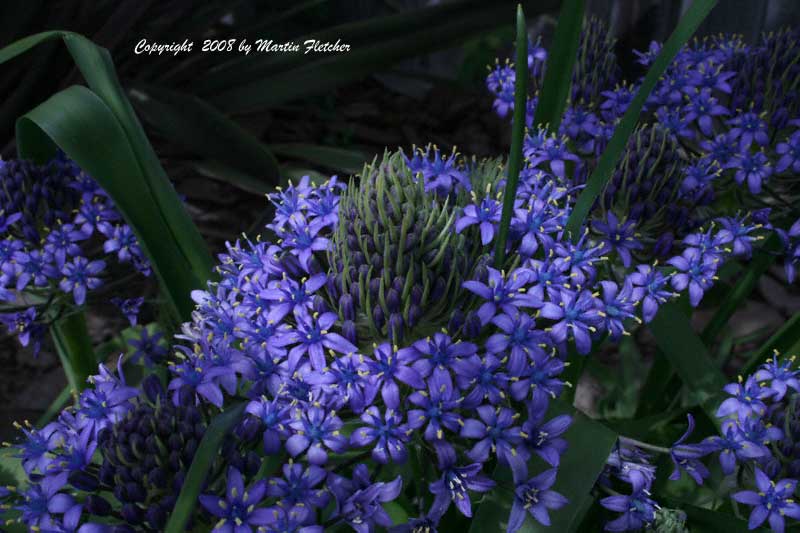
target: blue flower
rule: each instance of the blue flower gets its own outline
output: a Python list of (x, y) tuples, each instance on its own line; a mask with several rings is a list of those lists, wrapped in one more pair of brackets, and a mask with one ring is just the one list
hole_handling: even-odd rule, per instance
[(741, 491), (733, 494), (732, 498), (738, 502), (754, 507), (748, 522), (748, 528), (753, 529), (759, 527), (766, 519), (774, 533), (784, 533), (784, 515), (800, 521), (800, 506), (793, 500), (797, 481), (792, 479), (782, 479), (776, 482), (772, 481), (761, 469), (755, 467), (755, 481), (758, 492), (750, 490)]
[(83, 305), (86, 298), (86, 291), (93, 290), (102, 285), (102, 281), (98, 276), (105, 268), (105, 262), (101, 260), (90, 261), (83, 257), (76, 257), (70, 262), (64, 263), (62, 267), (62, 272), (64, 277), (59, 284), (59, 288), (66, 293), (72, 293), (76, 305)]
[(654, 521), (657, 505), (650, 497), (645, 477), (637, 472), (630, 476), (631, 480), (632, 491), (631, 495), (618, 495), (606, 497), (600, 500), (600, 504), (607, 509), (622, 514), (605, 525), (605, 531), (615, 531), (638, 530)]
[(687, 429), (681, 437), (670, 447), (670, 456), (675, 468), (668, 479), (675, 481), (680, 480), (681, 472), (686, 472), (698, 485), (702, 485), (704, 479), (710, 475), (709, 471), (699, 459), (708, 454), (711, 450), (702, 444), (686, 444), (685, 442), (693, 432), (695, 426), (694, 419), (691, 414), (687, 414), (688, 424)]
[(332, 411), (328, 412), (320, 407), (313, 406), (297, 411), (296, 419), (289, 424), (293, 434), (286, 442), (285, 446), (291, 457), (296, 457), (307, 450), (307, 460), (313, 465), (321, 465), (326, 463), (328, 459), (326, 448), (336, 453), (344, 452), (347, 448), (347, 438), (342, 434), (341, 430), (343, 423)]
[(405, 444), (410, 440), (412, 431), (408, 424), (402, 424), (402, 415), (389, 407), (381, 418), (379, 409), (371, 405), (361, 416), (361, 420), (368, 425), (354, 430), (350, 439), (351, 446), (362, 447), (375, 443), (371, 453), (372, 458), (379, 463), (386, 464), (391, 460), (396, 463), (404, 463), (409, 455)]
[(356, 414), (362, 413), (366, 407), (372, 403), (377, 393), (377, 388), (370, 374), (364, 356), (357, 354), (351, 354), (337, 358), (324, 368), (307, 374), (304, 378), (307, 383), (324, 391), (329, 399), (328, 405), (338, 410), (346, 405)]
[(327, 476), (327, 471), (319, 466), (312, 464), (307, 466), (291, 462), (283, 465), (282, 469), (283, 477), (271, 478), (267, 486), (268, 496), (280, 498), (283, 507), (305, 509), (306, 514), (313, 513), (313, 509), (325, 507), (329, 500), (329, 495), (325, 487), (320, 485)]
[(148, 366), (162, 364), (166, 359), (168, 351), (167, 346), (161, 343), (163, 333), (157, 332), (150, 334), (147, 327), (142, 327), (139, 338), (134, 338), (128, 341), (128, 345), (135, 349), (131, 357), (135, 361), (143, 361)]
[(775, 167), (775, 172), (782, 173), (791, 167), (793, 173), (800, 172), (800, 132), (795, 132), (784, 142), (778, 143), (775, 149), (776, 153), (781, 155)]
[(488, 491), (495, 486), (495, 482), (481, 474), (482, 464), (476, 463), (461, 467), (456, 466), (456, 458), (455, 453), (449, 446), (441, 446), (436, 448), (439, 460), (438, 466), (442, 474), (441, 478), (429, 485), (429, 490), (436, 496), (429, 515), (436, 517), (441, 517), (453, 502), (458, 510), (466, 517), (472, 517), (471, 503), (468, 491), (483, 493)]
[(489, 337), (486, 342), (487, 352), (498, 355), (508, 353), (507, 369), (512, 376), (522, 375), (525, 369), (531, 365), (546, 359), (547, 355), (542, 346), (548, 346), (549, 340), (547, 333), (536, 328), (535, 322), (529, 315), (517, 313), (514, 317), (504, 314), (496, 315), (491, 322), (502, 331)]
[(748, 150), (754, 141), (760, 146), (766, 146), (769, 142), (769, 137), (766, 123), (763, 118), (754, 112), (746, 112), (728, 120), (726, 124), (733, 126), (730, 130), (731, 138), (739, 140), (739, 150)]
[(752, 194), (760, 194), (762, 189), (762, 182), (766, 181), (773, 173), (773, 169), (767, 157), (762, 151), (752, 153), (750, 152), (745, 152), (735, 157), (727, 166), (736, 169), (734, 176), (735, 181), (741, 185), (746, 181), (748, 188)]
[(591, 349), (591, 334), (595, 333), (602, 320), (596, 299), (588, 290), (578, 291), (565, 290), (560, 291), (559, 296), (550, 302), (546, 302), (540, 311), (540, 316), (555, 321), (554, 325), (546, 329), (557, 344), (565, 343), (570, 336), (574, 339), (578, 354), (587, 355)]
[(779, 362), (779, 353), (775, 351), (774, 356), (761, 365), (754, 375), (754, 379), (759, 382), (769, 382), (766, 388), (771, 392), (773, 401), (778, 401), (784, 398), (788, 388), (791, 388), (800, 393), (800, 380), (798, 380), (799, 370), (793, 368), (794, 362), (794, 357)]
[(278, 397), (269, 400), (265, 395), (258, 399), (248, 403), (246, 407), (245, 412), (257, 418), (260, 422), (261, 428), (263, 428), (263, 440), (264, 452), (268, 455), (274, 455), (281, 451), (281, 441), (289, 437), (289, 424), (291, 420), (291, 411), (290, 406), (282, 403)]
[(382, 398), (386, 406), (392, 409), (400, 408), (400, 400), (399, 383), (405, 384), (415, 389), (420, 390), (425, 388), (423, 377), (430, 373), (431, 362), (419, 360), (420, 352), (414, 347), (405, 348), (395, 351), (388, 343), (384, 343), (374, 348), (374, 359), (365, 361), (370, 373), (376, 380), (376, 386), (380, 389)]
[(569, 415), (559, 415), (545, 422), (544, 420), (547, 410), (547, 402), (541, 400), (537, 401), (533, 400), (528, 402), (528, 418), (522, 426), (522, 435), (527, 449), (535, 453), (551, 466), (558, 467), (561, 455), (565, 452), (568, 446), (566, 439), (561, 438), (571, 424), (573, 418)]
[(407, 416), (409, 426), (416, 429), (426, 424), (423, 436), (427, 441), (432, 442), (444, 440), (444, 428), (457, 433), (464, 422), (458, 413), (458, 409), (461, 401), (460, 396), (453, 386), (449, 374), (433, 374), (428, 379), (428, 391), (415, 391), (408, 398), (409, 402), (420, 409), (409, 409)]
[(339, 353), (348, 354), (357, 352), (358, 348), (341, 335), (330, 330), (337, 320), (337, 315), (331, 312), (310, 314), (304, 307), (295, 307), (294, 314), (297, 324), (296, 328), (286, 336), (297, 343), (289, 352), (289, 364), (291, 368), (295, 368), (305, 354), (315, 370), (321, 370), (327, 366), (324, 349), (328, 349)]
[(508, 521), (507, 532), (513, 533), (522, 528), (526, 515), (529, 514), (540, 523), (545, 526), (551, 525), (548, 510), (559, 509), (568, 503), (567, 498), (557, 492), (550, 489), (555, 482), (557, 473), (557, 469), (550, 469), (526, 481), (516, 484), (514, 491), (514, 500)]
[(759, 443), (750, 442), (733, 420), (728, 420), (723, 423), (721, 431), (722, 435), (709, 437), (703, 441), (702, 445), (712, 452), (717, 452), (722, 471), (727, 475), (732, 474), (735, 470), (737, 460), (743, 462), (769, 456), (769, 450)]
[(415, 149), (411, 159), (403, 155), (409, 169), (415, 177), (421, 174), (424, 184), (425, 191), (435, 191), (442, 195), (447, 195), (460, 189), (469, 191), (471, 187), (468, 175), (457, 163), (458, 154), (454, 151), (448, 156), (441, 155), (437, 147), (428, 145), (425, 150)]
[(369, 470), (365, 464), (357, 464), (353, 471), (352, 480), (335, 474), (329, 477), (328, 484), (337, 501), (337, 508), (332, 517), (344, 520), (356, 533), (370, 533), (379, 528), (387, 528), (392, 525), (393, 521), (384, 508), (382, 504), (396, 500), (402, 488), (403, 481), (400, 475), (390, 482), (378, 482), (372, 483), (369, 478)]
[(198, 499), (205, 510), (219, 519), (213, 530), (214, 533), (252, 533), (254, 529), (249, 526), (260, 526), (269, 522), (270, 509), (256, 507), (264, 500), (267, 489), (266, 481), (262, 479), (246, 489), (241, 473), (235, 467), (229, 467), (227, 473), (227, 486), (225, 497), (221, 498), (215, 495), (201, 494)]
[(684, 119), (689, 122), (694, 122), (696, 121), (701, 131), (705, 136), (709, 137), (713, 135), (713, 118), (715, 117), (729, 114), (729, 110), (725, 107), (719, 104), (717, 99), (712, 96), (712, 92), (710, 88), (704, 88), (692, 94), (688, 94), (689, 102), (685, 107), (686, 114)]
[(137, 323), (138, 316), (141, 307), (144, 302), (144, 297), (125, 299), (118, 297), (112, 297), (110, 302), (119, 308), (122, 313), (128, 320), (131, 326), (135, 326)]
[(460, 436), (479, 441), (466, 454), (470, 459), (479, 463), (484, 463), (490, 458), (490, 451), (496, 456), (502, 464), (509, 465), (515, 473), (522, 471), (527, 472), (526, 468), (527, 454), (525, 449), (520, 446), (523, 440), (521, 426), (515, 425), (518, 417), (510, 408), (481, 405), (475, 409), (480, 419), (466, 419), (461, 429)]
[(696, 248), (688, 248), (679, 256), (675, 256), (666, 262), (678, 270), (670, 278), (673, 288), (678, 291), (683, 291), (688, 287), (691, 306), (695, 307), (699, 304), (705, 292), (710, 289), (716, 278), (716, 274), (719, 264), (719, 258), (712, 254), (703, 254)]
[(502, 272), (490, 267), (487, 283), (473, 280), (464, 282), (463, 287), (487, 301), (478, 309), (478, 316), (484, 326), (497, 314), (498, 308), (509, 315), (515, 315), (523, 308), (533, 308), (542, 306), (542, 302), (534, 296), (526, 293), (526, 286), (529, 282), (531, 273), (528, 269), (516, 269), (507, 276)]
[(475, 356), (456, 360), (452, 366), (458, 386), (462, 391), (469, 391), (463, 397), (462, 408), (471, 409), (481, 404), (484, 400), (494, 405), (499, 404), (505, 397), (508, 389), (509, 377), (505, 372), (505, 363), (493, 354), (485, 354), (482, 358)]
[(486, 246), (492, 241), (495, 233), (495, 227), (500, 221), (502, 210), (502, 206), (499, 201), (490, 197), (486, 197), (478, 203), (477, 198), (473, 197), (473, 203), (464, 207), (462, 214), (455, 222), (455, 229), (456, 233), (460, 233), (468, 227), (478, 223), (480, 232), (482, 245)]
[(620, 221), (613, 212), (608, 212), (605, 222), (597, 220), (592, 222), (592, 228), (601, 235), (601, 241), (606, 245), (608, 249), (616, 251), (620, 257), (624, 266), (629, 268), (631, 261), (631, 255), (633, 251), (644, 249), (643, 244), (638, 240), (636, 232), (636, 222), (633, 220)]
[(735, 413), (740, 420), (743, 420), (752, 414), (759, 415), (763, 415), (766, 411), (766, 406), (762, 400), (771, 395), (771, 391), (762, 387), (755, 376), (750, 376), (743, 383), (741, 379), (738, 383), (730, 383), (724, 387), (724, 391), (732, 396), (723, 401), (717, 410), (716, 417), (725, 417)]
[(636, 294), (630, 281), (626, 281), (621, 288), (613, 281), (601, 281), (602, 293), (601, 298), (603, 309), (599, 314), (604, 320), (606, 326), (612, 339), (619, 340), (625, 332), (624, 321), (632, 319), (638, 321), (639, 319), (635, 312), (635, 308), (638, 301), (634, 298)]
[(21, 519), (27, 525), (32, 527), (49, 524), (52, 520), (51, 514), (64, 514), (76, 504), (74, 499), (70, 495), (60, 492), (67, 483), (67, 472), (43, 477), (39, 482), (31, 483), (25, 491), (21, 493), (22, 500), (15, 508), (21, 512)]

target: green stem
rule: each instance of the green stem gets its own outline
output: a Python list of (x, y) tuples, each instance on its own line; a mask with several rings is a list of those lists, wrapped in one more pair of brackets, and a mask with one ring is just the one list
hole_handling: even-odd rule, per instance
[(501, 269), (505, 261), (505, 251), (522, 162), (522, 151), (526, 122), (528, 81), (527, 58), (527, 29), (523, 10), (520, 4), (517, 8), (516, 28), (517, 34), (516, 38), (515, 93), (511, 149), (509, 156), (507, 181), (503, 197), (503, 209), (496, 242), (494, 264), (495, 268)]

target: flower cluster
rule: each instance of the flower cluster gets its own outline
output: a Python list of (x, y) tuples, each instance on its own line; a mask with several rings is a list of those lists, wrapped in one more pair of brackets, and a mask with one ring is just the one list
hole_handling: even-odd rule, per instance
[[(130, 227), (124, 221), (111, 200), (95, 181), (60, 153), (56, 158), (43, 165), (24, 160), (0, 161), (0, 302), (6, 303), (0, 311), (0, 321), (16, 335), (23, 346), (31, 345), (38, 351), (45, 324), (60, 314), (64, 307), (85, 305), (88, 294), (102, 285), (107, 271), (116, 263), (130, 263), (135, 271), (149, 276), (150, 268)], [(127, 305), (124, 313), (131, 319), (138, 314), (138, 306)]]

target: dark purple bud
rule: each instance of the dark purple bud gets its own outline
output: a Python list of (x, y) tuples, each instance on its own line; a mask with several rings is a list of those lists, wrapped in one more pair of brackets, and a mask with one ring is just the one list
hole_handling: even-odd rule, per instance
[(654, 252), (656, 256), (660, 257), (664, 257), (670, 254), (671, 252), (674, 240), (674, 235), (670, 232), (666, 232), (661, 235), (657, 240), (654, 246)]
[(143, 520), (143, 513), (141, 509), (136, 505), (131, 503), (127, 503), (122, 506), (121, 513), (126, 522), (136, 525), (140, 524)]
[(453, 332), (457, 331), (464, 325), (465, 321), (465, 317), (463, 312), (460, 308), (456, 308), (452, 313), (447, 327), (448, 331)]
[(158, 505), (150, 505), (147, 510), (146, 515), (146, 519), (149, 525), (153, 528), (157, 530), (163, 530), (163, 528), (166, 524), (167, 518), (167, 513)]
[(345, 320), (342, 324), (342, 335), (350, 342), (357, 345), (357, 334), (356, 327), (354, 321), (350, 320)]
[(465, 324), (464, 333), (467, 338), (474, 338), (480, 335), (482, 327), (480, 319), (476, 313), (471, 311), (467, 315), (465, 319)]
[(370, 264), (375, 271), (380, 271), (383, 267), (383, 256), (376, 253), (371, 256), (370, 260)]
[(435, 282), (432, 290), (430, 298), (432, 302), (437, 302), (444, 297), (447, 286), (446, 281), (443, 277), (438, 277)]
[(408, 316), (408, 323), (409, 327), (415, 326), (419, 321), (422, 316), (422, 310), (420, 306), (412, 303), (409, 307)]
[(131, 482), (124, 485), (124, 492), (127, 497), (126, 500), (130, 502), (135, 502), (140, 503), (145, 501), (146, 497), (146, 492), (142, 486), (139, 483)]
[(352, 234), (351, 234), (347, 236), (347, 244), (348, 248), (352, 251), (358, 251), (360, 250), (360, 246), (358, 240), (356, 236)]
[(372, 317), (375, 324), (377, 328), (382, 328), (385, 320), (385, 316), (383, 310), (380, 305), (375, 305), (373, 308)]
[(394, 313), (399, 311), (401, 306), (400, 293), (396, 290), (394, 288), (390, 288), (385, 295), (387, 307), (390, 312)]
[(155, 403), (159, 397), (163, 398), (165, 394), (163, 387), (157, 376), (151, 374), (143, 380), (142, 387), (149, 401)]
[(346, 320), (351, 320), (351, 321), (355, 319), (355, 309), (354, 305), (353, 298), (350, 294), (344, 294), (339, 300), (339, 309), (342, 317)]
[(395, 276), (392, 281), (391, 287), (396, 291), (399, 293), (402, 293), (405, 285), (405, 282), (403, 278), (399, 276)]
[(87, 472), (77, 470), (70, 473), (68, 479), (70, 484), (82, 491), (91, 492), (95, 491), (99, 486), (99, 480), (93, 475)]
[(148, 472), (148, 482), (157, 488), (167, 488), (168, 478), (167, 474), (165, 470), (161, 468), (154, 468)]
[(412, 288), (410, 292), (410, 299), (412, 304), (420, 304), (422, 299), (423, 294), (423, 290), (420, 286), (415, 284)]
[(398, 344), (402, 341), (403, 327), (404, 326), (402, 317), (400, 313), (392, 313), (389, 320), (388, 330), (388, 334), (389, 338), (392, 343), (398, 343)]
[(112, 506), (106, 499), (101, 496), (94, 494), (89, 494), (85, 501), (86, 510), (90, 514), (98, 516), (105, 516), (112, 512)]
[(312, 306), (314, 311), (322, 314), (330, 311), (329, 307), (324, 299), (319, 295), (314, 295), (312, 302)]
[(349, 288), (349, 292), (354, 302), (356, 303), (360, 302), (360, 287), (358, 283), (352, 283)]
[(244, 441), (249, 441), (254, 439), (259, 435), (261, 427), (261, 423), (259, 419), (251, 415), (245, 417), (242, 421), (236, 428), (235, 433), (237, 437)]
[(187, 440), (184, 446), (183, 451), (183, 455), (184, 459), (188, 462), (193, 458), (197, 450), (198, 442), (193, 438)]
[(195, 394), (193, 388), (189, 385), (183, 385), (179, 391), (179, 404), (182, 406), (187, 406), (193, 404), (195, 400)]
[(378, 299), (381, 283), (380, 278), (374, 278), (369, 281), (369, 285), (370, 297), (374, 303)]

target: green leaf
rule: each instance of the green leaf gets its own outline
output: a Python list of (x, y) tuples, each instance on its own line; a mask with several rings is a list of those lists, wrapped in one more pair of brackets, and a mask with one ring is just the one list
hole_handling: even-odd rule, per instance
[(17, 141), (25, 153), (34, 154), (37, 160), (46, 160), (53, 156), (55, 144), (59, 146), (83, 169), (95, 178), (114, 200), (117, 207), (134, 232), (143, 250), (149, 258), (164, 291), (178, 316), (188, 319), (193, 306), (188, 294), (202, 285), (198, 274), (180, 251), (177, 239), (146, 185), (146, 181), (128, 140), (111, 111), (97, 95), (82, 86), (73, 86), (55, 95), (19, 119), (17, 123)]
[(97, 372), (97, 362), (83, 312), (75, 312), (54, 321), (50, 328), (55, 347), (67, 376), (70, 387), (76, 394), (87, 387), (87, 378)]
[(272, 144), (268, 146), (275, 154), (285, 157), (301, 160), (349, 175), (358, 173), (363, 169), (365, 161), (372, 159), (360, 151), (316, 145), (299, 143), (287, 143), (283, 144)]
[(183, 485), (165, 529), (165, 533), (183, 533), (195, 509), (202, 486), (213, 463), (217, 457), (224, 438), (229, 433), (242, 417), (246, 405), (245, 401), (227, 408), (213, 419), (207, 429), (199, 445), (193, 461), (188, 470)]
[(566, 228), (576, 241), (581, 236), (581, 228), (597, 197), (602, 191), (611, 176), (618, 161), (621, 156), (634, 129), (646, 100), (662, 75), (684, 44), (688, 41), (718, 0), (694, 0), (679, 22), (677, 26), (662, 48), (645, 77), (635, 96), (632, 100), (621, 120), (616, 126), (613, 134), (595, 169), (587, 181), (585, 188), (578, 197), (568, 220)]
[(274, 187), (278, 182), (278, 163), (269, 149), (256, 138), (211, 105), (194, 96), (149, 86), (136, 85), (129, 93), (146, 122), (150, 123), (165, 137), (170, 141), (189, 150), (200, 159), (215, 160), (265, 183), (266, 187)]
[(687, 520), (686, 524), (692, 533), (716, 533), (722, 531), (729, 533), (748, 533), (754, 531), (757, 533), (765, 533), (769, 530), (762, 527), (752, 530), (748, 529), (748, 525), (746, 521), (740, 519), (729, 513), (707, 509), (686, 503), (682, 501), (665, 497), (659, 499), (662, 506), (679, 509), (685, 512), (687, 516)]
[(506, 185), (503, 194), (503, 208), (495, 245), (494, 267), (501, 270), (505, 261), (506, 246), (514, 205), (523, 156), (522, 152), (525, 133), (527, 105), (528, 80), (527, 51), (528, 38), (524, 12), (520, 4), (517, 8), (516, 21), (516, 37), (515, 84), (514, 107), (511, 144)]
[(68, 386), (63, 388), (57, 397), (51, 403), (42, 415), (37, 420), (35, 424), (38, 427), (42, 427), (55, 418), (63, 409), (72, 397), (70, 387)]
[(550, 132), (557, 132), (569, 98), (573, 71), (577, 60), (585, 6), (585, 0), (565, 0), (560, 12), (552, 46), (549, 52), (546, 67), (541, 93), (536, 108), (533, 127), (546, 126)]
[(777, 256), (776, 252), (780, 247), (780, 240), (777, 234), (773, 232), (764, 245), (754, 256), (748, 265), (745, 271), (738, 279), (731, 290), (727, 292), (723, 301), (702, 332), (701, 338), (707, 345), (711, 345), (725, 326), (730, 318), (741, 306), (757, 285), (760, 278), (776, 260)]
[(189, 294), (191, 289), (202, 288), (212, 271), (213, 261), (199, 233), (188, 215), (148, 141), (132, 108), (121, 89), (108, 52), (80, 35), (68, 32), (52, 31), (26, 37), (0, 50), (0, 64), (45, 41), (61, 38), (92, 91), (75, 86), (55, 95), (16, 122), (18, 141), (26, 145), (39, 161), (51, 157), (55, 146), (46, 139), (51, 139), (97, 180), (110, 195), (137, 236), (167, 294), (175, 315), (187, 320), (193, 307)]
[(692, 329), (689, 319), (677, 303), (668, 302), (661, 306), (655, 317), (648, 325), (661, 351), (691, 392), (694, 401), (702, 405), (709, 417), (714, 420), (717, 406), (723, 387), (729, 382), (714, 363), (704, 344)]

